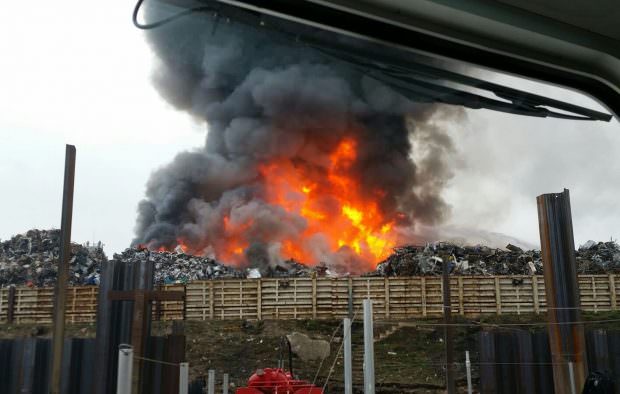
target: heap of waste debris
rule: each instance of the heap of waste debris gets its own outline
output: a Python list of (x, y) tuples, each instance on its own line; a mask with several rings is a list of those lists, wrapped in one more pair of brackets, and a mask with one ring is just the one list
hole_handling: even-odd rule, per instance
[[(510, 244), (504, 249), (491, 248), (484, 246), (461, 246), (444, 242), (440, 242), (419, 246), (406, 246), (395, 248), (394, 253), (378, 265), (374, 275), (393, 276), (441, 275), (444, 261), (449, 264), (451, 274), (462, 275), (534, 275), (543, 273), (541, 252), (536, 250), (525, 251), (518, 247)], [(599, 242), (589, 241), (576, 251), (577, 272), (581, 274), (595, 274), (613, 272), (620, 272), (620, 248), (616, 242)]]
[[(324, 266), (308, 267), (292, 260), (284, 261), (276, 265), (263, 264), (260, 268), (237, 269), (220, 263), (211, 258), (188, 255), (179, 247), (172, 252), (152, 251), (139, 247), (137, 248), (128, 248), (121, 253), (113, 255), (114, 260), (125, 262), (150, 261), (154, 263), (156, 284), (184, 283), (194, 280), (206, 280), (211, 279), (310, 276), (314, 272), (324, 274), (327, 270)], [(57, 276), (57, 267), (60, 251), (60, 230), (38, 230), (34, 229), (0, 243), (0, 287), (5, 287), (10, 285), (43, 287), (54, 286)], [(70, 263), (69, 285), (99, 285), (102, 263), (107, 261), (101, 243), (93, 246), (72, 244), (72, 255)]]
[(277, 265), (264, 264), (261, 269), (256, 268), (238, 269), (219, 263), (212, 258), (195, 256), (184, 253), (183, 248), (177, 247), (173, 252), (161, 251), (150, 251), (145, 248), (139, 247), (137, 248), (129, 248), (119, 254), (114, 254), (114, 260), (124, 262), (152, 261), (155, 266), (155, 284), (164, 284), (185, 283), (195, 280), (201, 280), (235, 278), (287, 277), (300, 276), (309, 276), (314, 272), (322, 271), (322, 266), (311, 268), (291, 260), (284, 261)]
[(597, 242), (590, 240), (580, 247), (576, 254), (577, 268), (578, 273), (599, 274), (616, 272), (620, 272), (620, 247), (615, 241), (603, 242)]
[[(56, 280), (57, 272), (57, 264), (60, 252), (60, 230), (31, 230), (24, 234), (16, 235), (9, 240), (0, 243), (0, 288), (10, 285), (45, 286), (53, 286)], [(99, 284), (99, 271), (102, 262), (107, 261), (100, 242), (96, 245), (87, 245), (72, 244), (69, 277), (69, 285)]]
[(186, 254), (179, 248), (173, 252), (162, 251), (164, 252), (150, 251), (140, 247), (136, 248), (129, 248), (118, 254), (114, 254), (113, 259), (124, 263), (146, 261), (153, 261), (155, 274), (154, 280), (155, 284), (162, 284), (185, 283), (195, 280), (220, 279), (227, 278), (241, 278), (245, 277), (244, 272), (219, 263), (213, 259), (206, 257), (200, 257)]
[[(378, 265), (375, 271), (367, 275), (398, 276), (441, 275), (444, 261), (448, 263), (452, 274), (461, 275), (527, 275), (542, 274), (542, 260), (540, 251), (533, 250), (525, 251), (509, 243), (504, 250), (482, 246), (461, 246), (451, 243), (439, 242), (420, 246), (406, 246), (395, 248), (394, 253)], [(239, 269), (222, 264), (212, 258), (187, 255), (180, 246), (172, 252), (152, 251), (139, 247), (129, 248), (114, 256), (114, 260), (124, 262), (150, 261), (154, 263), (156, 284), (184, 283), (197, 280), (237, 278), (333, 276), (325, 264), (310, 267), (293, 260), (287, 260), (274, 265), (266, 262), (258, 268)], [(55, 285), (60, 247), (60, 230), (31, 230), (24, 234), (17, 235), (6, 241), (0, 243), (0, 288), (10, 285), (49, 286)], [(615, 242), (599, 242), (589, 241), (576, 251), (577, 272), (581, 274), (596, 274), (620, 272), (620, 246)], [(72, 244), (69, 285), (99, 285), (101, 264), (107, 261), (101, 243), (93, 245)]]

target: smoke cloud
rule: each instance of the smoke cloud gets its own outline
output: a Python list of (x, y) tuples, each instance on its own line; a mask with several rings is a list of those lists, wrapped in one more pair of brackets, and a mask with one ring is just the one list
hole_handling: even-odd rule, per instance
[[(286, 240), (300, 240), (306, 250), (311, 250), (314, 261), (303, 261), (312, 264), (322, 262), (341, 270), (355, 271), (356, 255), (348, 245), (333, 251), (326, 233), (319, 231), (309, 235), (307, 218), (269, 201), (269, 183), (276, 179), (278, 172), (290, 167), (308, 174), (328, 174), (335, 148), (348, 139), (355, 141), (356, 159), (339, 170), (355, 181), (366, 197), (376, 201), (381, 215), (395, 224), (394, 229), (401, 239), (411, 240), (417, 225), (431, 226), (445, 220), (450, 210), (440, 194), (453, 175), (447, 162), (454, 149), (451, 140), (434, 119), (463, 115), (461, 111), (429, 104), (412, 102), (382, 83), (347, 64), (330, 58), (300, 43), (288, 40), (267, 27), (252, 26), (212, 15), (199, 15), (149, 31), (147, 37), (160, 62), (152, 78), (159, 93), (173, 106), (206, 123), (208, 130), (204, 146), (190, 152), (182, 152), (168, 165), (154, 172), (147, 184), (145, 199), (139, 203), (134, 244), (145, 244), (152, 248), (173, 248), (180, 243), (194, 253), (211, 254), (225, 261), (262, 267), (271, 266), (288, 257), (283, 251)], [(242, 259), (225, 255), (235, 241), (243, 247)], [(329, 212), (335, 203), (328, 194), (320, 201), (322, 212)], [(147, 18), (157, 20), (157, 10), (151, 10)]]

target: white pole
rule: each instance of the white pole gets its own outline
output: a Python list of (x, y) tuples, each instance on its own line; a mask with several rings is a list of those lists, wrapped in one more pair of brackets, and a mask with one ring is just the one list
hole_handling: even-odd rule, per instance
[(229, 384), (229, 376), (226, 372), (223, 376), (222, 390), (223, 394), (228, 394)]
[(352, 394), (352, 361), (351, 338), (351, 318), (344, 318), (344, 379), (345, 390), (344, 394)]
[(364, 322), (364, 394), (375, 394), (374, 356), (374, 345), (373, 322), (372, 301), (369, 299), (363, 300)]
[(575, 385), (574, 370), (573, 362), (569, 362), (568, 364), (569, 372), (570, 385), (571, 393), (573, 394), (577, 394)]
[(133, 353), (133, 349), (131, 345), (121, 344), (119, 347), (118, 363), (117, 384), (117, 394), (131, 394), (132, 386)]
[(466, 360), (465, 365), (466, 365), (467, 385), (467, 390), (468, 394), (472, 394), (473, 389), (472, 388), (471, 368), (471, 364), (469, 355), (469, 351), (465, 351)]
[(208, 371), (208, 382), (207, 386), (208, 390), (208, 394), (215, 394), (215, 371), (211, 369), (209, 370)]
[(187, 362), (183, 362), (179, 364), (179, 394), (188, 394), (189, 376), (189, 366)]

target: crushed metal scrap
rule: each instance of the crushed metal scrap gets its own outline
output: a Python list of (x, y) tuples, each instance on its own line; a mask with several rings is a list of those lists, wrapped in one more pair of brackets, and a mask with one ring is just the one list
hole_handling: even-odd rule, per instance
[[(540, 251), (536, 250), (525, 251), (517, 246), (509, 244), (505, 249), (497, 249), (479, 245), (475, 246), (461, 246), (451, 243), (439, 242), (420, 246), (411, 245), (395, 248), (394, 253), (378, 265), (376, 271), (370, 275), (394, 276), (441, 275), (444, 261), (448, 262), (452, 274), (461, 275), (529, 275), (542, 274), (542, 260)], [(577, 271), (581, 274), (597, 274), (613, 272), (620, 272), (620, 247), (615, 241), (599, 242), (589, 241), (576, 251)]]
[[(291, 259), (260, 270), (256, 268), (239, 269), (219, 263), (212, 258), (189, 255), (179, 248), (172, 252), (162, 252), (152, 251), (142, 248), (128, 248), (122, 252), (113, 255), (113, 260), (124, 262), (151, 261), (155, 264), (155, 284), (185, 283), (194, 280), (222, 279), (229, 278), (292, 277), (310, 276), (314, 271), (323, 274), (328, 271), (324, 266), (308, 267)], [(10, 239), (0, 243), (0, 287), (5, 287), (10, 285), (39, 287), (54, 286), (56, 280), (60, 241), (60, 230), (39, 230), (33, 229), (24, 234), (16, 235)], [(69, 285), (99, 285), (101, 265), (107, 260), (101, 243), (81, 245), (73, 243), (69, 280)]]
[(213, 259), (206, 257), (201, 257), (188, 255), (179, 250), (172, 252), (163, 251), (163, 252), (150, 251), (144, 248), (129, 248), (118, 254), (114, 254), (113, 259), (124, 263), (145, 261), (149, 261), (153, 262), (155, 269), (155, 275), (154, 280), (156, 284), (162, 284), (185, 283), (189, 281), (198, 280), (229, 278), (241, 278), (245, 277), (244, 272), (222, 264), (218, 263)]
[[(0, 243), (0, 287), (11, 285), (24, 285), (40, 287), (45, 286), (53, 286), (56, 280), (57, 272), (57, 264), (60, 252), (60, 230), (39, 230), (33, 229), (24, 234), (16, 235), (10, 239)], [(101, 242), (95, 245), (81, 245), (72, 243), (69, 278), (69, 285), (99, 284), (99, 270), (102, 262), (107, 261)]]
[[(450, 263), (451, 274), (459, 275), (525, 275), (542, 274), (542, 262), (540, 251), (535, 250), (525, 251), (509, 243), (504, 250), (483, 246), (461, 246), (451, 243), (439, 242), (420, 246), (410, 245), (396, 248), (393, 254), (378, 265), (376, 271), (366, 274), (372, 276), (400, 276), (441, 275), (443, 261)], [(324, 263), (311, 267), (292, 260), (287, 260), (266, 268), (236, 268), (222, 264), (211, 258), (185, 254), (180, 247), (171, 252), (150, 251), (143, 248), (130, 248), (114, 255), (113, 260), (124, 262), (151, 261), (155, 264), (155, 284), (185, 283), (189, 281), (232, 278), (287, 277), (333, 276)], [(0, 243), (0, 288), (11, 285), (24, 286), (53, 286), (56, 279), (60, 240), (60, 230), (31, 230), (24, 234), (17, 235), (6, 241)], [(615, 241), (603, 242), (588, 241), (576, 251), (578, 274), (596, 274), (620, 272), (620, 247)], [(71, 285), (98, 285), (101, 264), (107, 261), (101, 243), (94, 245), (87, 244), (83, 245), (73, 244), (69, 280)]]

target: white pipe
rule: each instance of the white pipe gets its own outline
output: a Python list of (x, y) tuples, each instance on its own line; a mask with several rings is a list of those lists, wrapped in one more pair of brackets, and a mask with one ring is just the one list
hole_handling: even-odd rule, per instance
[(215, 371), (211, 369), (209, 370), (208, 371), (208, 384), (207, 386), (208, 390), (208, 394), (215, 394)]
[(224, 394), (228, 394), (229, 384), (229, 374), (225, 373), (226, 374), (223, 374), (222, 393)]
[(569, 362), (568, 365), (569, 373), (570, 385), (571, 393), (573, 394), (577, 394), (575, 385), (574, 368), (573, 362)]
[(372, 302), (370, 299), (363, 300), (364, 322), (364, 394), (375, 394), (374, 347), (373, 319)]
[(117, 385), (117, 394), (131, 394), (132, 386), (133, 353), (133, 349), (131, 345), (121, 344), (119, 347), (118, 362)]
[(179, 394), (188, 394), (189, 378), (189, 365), (187, 362), (183, 362), (179, 364)]
[(467, 383), (467, 390), (468, 394), (472, 394), (473, 389), (472, 386), (471, 368), (471, 364), (469, 354), (469, 350), (465, 352), (466, 359), (465, 363), (466, 367)]
[(352, 394), (352, 361), (351, 338), (351, 318), (345, 318), (343, 323), (344, 327), (344, 382), (345, 390), (344, 394)]

